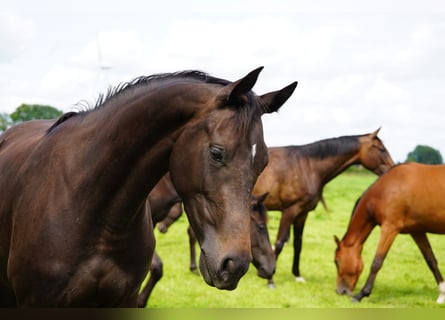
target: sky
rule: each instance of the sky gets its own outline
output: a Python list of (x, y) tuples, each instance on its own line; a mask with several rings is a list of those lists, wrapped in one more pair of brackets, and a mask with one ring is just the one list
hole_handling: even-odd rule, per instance
[(396, 162), (403, 162), (416, 145), (428, 145), (440, 151), (445, 158), (445, 41), (445, 0), (411, 1), (286, 0), (164, 1), (131, 0), (121, 1), (0, 0), (0, 113), (11, 113), (22, 103), (50, 105), (64, 111), (75, 111), (77, 103), (84, 101), (94, 104), (99, 95), (109, 88), (143, 75), (192, 69), (200, 70), (234, 82), (259, 66), (265, 66), (253, 90), (259, 95), (280, 89), (297, 80), (298, 85), (293, 95), (277, 113), (263, 116), (265, 141), (269, 146), (305, 144), (332, 137), (370, 133), (381, 127), (379, 135)]

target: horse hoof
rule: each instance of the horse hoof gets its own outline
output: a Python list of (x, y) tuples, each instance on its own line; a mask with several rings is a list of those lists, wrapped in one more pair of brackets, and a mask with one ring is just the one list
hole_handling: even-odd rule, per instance
[(352, 297), (351, 300), (352, 303), (359, 303), (360, 301), (361, 300), (355, 297)]
[(306, 281), (303, 277), (299, 276), (295, 278), (296, 282), (305, 283)]
[(267, 286), (269, 289), (275, 289), (275, 284), (273, 283), (268, 283)]
[(436, 301), (436, 303), (440, 304), (444, 304), (445, 302), (445, 295), (443, 294), (441, 294)]

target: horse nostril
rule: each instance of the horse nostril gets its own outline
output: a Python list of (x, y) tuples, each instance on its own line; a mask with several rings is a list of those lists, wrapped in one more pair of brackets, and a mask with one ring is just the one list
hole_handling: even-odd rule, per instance
[(236, 268), (235, 263), (232, 258), (226, 258), (223, 262), (221, 267), (220, 274), (221, 279), (225, 282), (229, 280), (231, 274), (233, 274)]

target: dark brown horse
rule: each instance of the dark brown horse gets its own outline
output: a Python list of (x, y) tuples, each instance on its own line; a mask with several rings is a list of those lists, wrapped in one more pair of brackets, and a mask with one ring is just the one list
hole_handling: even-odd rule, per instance
[(445, 165), (426, 165), (414, 163), (409, 163), (396, 166), (380, 178), (366, 191), (356, 203), (347, 231), (341, 241), (335, 236), (337, 246), (335, 257), (335, 261), (337, 269), (337, 293), (351, 295), (356, 285), (363, 268), (363, 261), (361, 255), (364, 243), (373, 229), (378, 225), (381, 227), (380, 238), (367, 281), (361, 291), (353, 297), (353, 301), (358, 301), (370, 295), (372, 290), (375, 279), (395, 238), (399, 233), (410, 234), (419, 248), (439, 287), (439, 296), (436, 303), (445, 303), (445, 283), (438, 267), (437, 262), (426, 233), (445, 234)]
[[(267, 226), (267, 209), (264, 205), (264, 201), (268, 194), (267, 193), (257, 196), (252, 196), (251, 209), (251, 236), (252, 254), (253, 258), (252, 262), (257, 269), (257, 274), (259, 277), (267, 279), (271, 281), (272, 277), (275, 272), (275, 255), (271, 246), (269, 234)], [(189, 226), (187, 231), (189, 236), (190, 254), (190, 270), (193, 272), (197, 272), (196, 259), (196, 237), (191, 227)]]
[[(267, 195), (267, 193), (259, 197), (252, 196), (250, 217), (251, 216), (250, 234), (252, 250), (252, 262), (258, 270), (258, 275), (265, 278), (271, 278), (275, 270), (275, 263), (274, 254), (271, 246), (266, 224), (267, 214), (266, 208), (262, 203)], [(162, 232), (166, 232), (168, 227), (181, 216), (182, 208), (179, 196), (176, 192), (168, 173), (158, 183), (148, 196), (153, 219), (153, 225), (156, 226), (159, 221), (164, 223)], [(163, 277), (163, 265), (159, 255), (155, 252), (151, 263), (149, 277), (145, 285), (141, 291), (138, 300), (139, 307), (145, 307), (150, 296), (156, 284)], [(193, 250), (196, 240), (193, 232), (189, 226), (188, 232), (193, 236)]]
[(142, 77), (118, 87), (100, 99), (93, 110), (66, 114), (56, 121), (31, 121), (13, 127), (0, 136), (0, 189), (2, 193), (0, 204), (0, 304), (6, 306), (136, 306), (140, 286), (148, 271), (154, 248), (152, 218), (144, 211), (145, 199), (150, 191), (167, 171), (183, 201), (188, 218), (195, 231), (201, 247), (200, 269), (206, 283), (221, 289), (234, 289), (252, 261), (249, 232), (251, 191), (258, 176), (267, 164), (268, 154), (264, 143), (261, 116), (265, 113), (277, 111), (295, 90), (296, 82), (281, 90), (258, 96), (251, 91), (262, 68), (258, 68), (236, 82), (219, 79), (197, 71), (191, 71)]
[(282, 212), (275, 248), (275, 254), (277, 259), (283, 247), (289, 236), (290, 226), (293, 225), (293, 236), (294, 254), (292, 271), (298, 281), (304, 281), (300, 274), (299, 263), (302, 246), (302, 238), (304, 226), (308, 213), (313, 210), (321, 199), (323, 189), (326, 184), (353, 164), (359, 164), (379, 175), (385, 172), (394, 165), (392, 158), (377, 135), (380, 129), (370, 134), (351, 136), (345, 136), (318, 141), (307, 145), (297, 146), (273, 147), (269, 149), (270, 160), (268, 165), (258, 179), (254, 189), (254, 194), (261, 194), (265, 192), (270, 192), (264, 203), (269, 210), (278, 210)]

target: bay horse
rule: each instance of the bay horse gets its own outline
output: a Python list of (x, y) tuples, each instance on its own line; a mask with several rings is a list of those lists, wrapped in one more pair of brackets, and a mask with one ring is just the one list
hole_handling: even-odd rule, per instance
[[(250, 208), (251, 225), (250, 226), (250, 233), (252, 253), (252, 262), (258, 270), (258, 275), (265, 278), (271, 277), (275, 271), (275, 260), (266, 225), (267, 213), (266, 209), (262, 203), (267, 195), (267, 193), (258, 197), (252, 196)], [(182, 204), (178, 194), (175, 190), (168, 173), (167, 173), (152, 190), (148, 196), (154, 228), (160, 222), (165, 222), (161, 232), (166, 232), (169, 226), (178, 219), (182, 212)], [(163, 277), (163, 263), (159, 256), (155, 250), (150, 268), (149, 276), (139, 295), (138, 302), (138, 307), (145, 307), (150, 296), (156, 284)], [(196, 242), (196, 237), (189, 226), (188, 233), (193, 235), (193, 249)]]
[[(299, 266), (303, 232), (308, 213), (316, 208), (318, 202), (322, 200), (322, 192), (325, 185), (353, 164), (360, 164), (380, 176), (395, 164), (383, 143), (378, 137), (379, 128), (372, 133), (362, 135), (344, 136), (317, 141), (311, 144), (296, 146), (269, 147), (269, 163), (256, 182), (253, 193), (258, 194), (269, 192), (264, 204), (268, 210), (277, 210), (282, 212), (275, 244), (275, 254), (277, 259), (289, 237), (291, 224), (293, 226), (293, 247), (294, 251), (292, 271), (297, 281), (305, 282), (300, 273)], [(269, 286), (273, 286), (273, 282), (269, 282)]]
[(278, 110), (292, 94), (297, 84), (293, 83), (282, 89), (259, 96), (251, 91), (263, 67), (259, 67), (235, 82), (217, 78), (196, 70), (140, 77), (118, 86), (99, 98), (94, 109), (64, 114), (57, 120), (39, 120), (22, 123), (9, 129), (0, 136), (0, 188), (2, 195), (0, 207), (0, 302), (2, 306), (136, 307), (140, 286), (148, 271), (155, 245), (151, 217), (146, 210), (146, 196), (166, 172), (170, 172), (173, 183), (185, 206), (185, 211), (201, 245), (200, 268), (206, 283), (219, 289), (233, 290), (247, 270), (251, 260), (249, 206), (254, 183), (268, 161), (267, 147), (264, 142), (261, 115)]
[(445, 165), (429, 165), (414, 163), (399, 164), (375, 181), (362, 195), (358, 200), (353, 211), (346, 233), (341, 241), (334, 235), (337, 246), (335, 253), (335, 262), (337, 269), (337, 293), (352, 295), (363, 268), (362, 250), (364, 243), (375, 226), (380, 225), (380, 237), (377, 248), (366, 283), (359, 293), (353, 297), (353, 301), (359, 302), (364, 297), (368, 297), (371, 293), (375, 279), (395, 238), (399, 234), (409, 234), (414, 240), (421, 252), (439, 287), (439, 296), (436, 303), (445, 303), (445, 283), (439, 270), (437, 262), (426, 233), (445, 234)]

